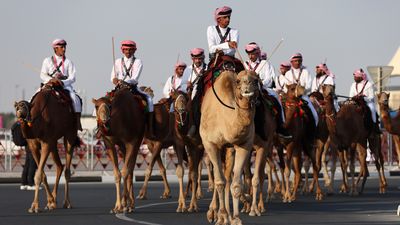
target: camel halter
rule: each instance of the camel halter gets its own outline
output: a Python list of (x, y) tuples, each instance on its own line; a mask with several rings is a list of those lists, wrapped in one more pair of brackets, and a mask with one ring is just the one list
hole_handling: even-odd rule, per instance
[(177, 122), (179, 126), (183, 127), (185, 125), (186, 119), (188, 117), (182, 117), (184, 116), (182, 115), (187, 113), (185, 109), (177, 109), (177, 101), (181, 98), (185, 98), (183, 94), (179, 94), (177, 98), (176, 98), (174, 102), (174, 106), (175, 112), (177, 112), (179, 116), (179, 121), (177, 117), (176, 119), (176, 123)]
[(97, 111), (104, 110), (107, 119), (104, 121), (99, 118), (99, 113), (95, 114), (97, 115), (97, 122), (99, 126), (103, 131), (104, 135), (105, 134), (110, 130), (108, 123), (111, 118), (111, 112), (110, 108), (107, 103), (102, 103), (99, 107)]

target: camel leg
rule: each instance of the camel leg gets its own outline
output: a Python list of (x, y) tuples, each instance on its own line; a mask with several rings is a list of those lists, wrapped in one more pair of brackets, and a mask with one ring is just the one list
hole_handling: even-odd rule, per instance
[(272, 174), (271, 170), (272, 171), (271, 167), (267, 164), (267, 158), (264, 158), (264, 162), (263, 163), (264, 165), (261, 169), (259, 177), (260, 177), (259, 188), (260, 188), (258, 204), (258, 210), (262, 213), (266, 212), (264, 197), (263, 191), (265, 178), (266, 174), (265, 173), (265, 167), (267, 166), (269, 167), (268, 172), (268, 176), (270, 177), (268, 181), (268, 186), (271, 186), (271, 193), (269, 189), (268, 190), (271, 194), (272, 196), (273, 192), (273, 185)]
[(150, 177), (151, 177), (153, 168), (155, 163), (157, 159), (160, 155), (161, 149), (161, 142), (155, 142), (152, 149), (150, 149), (152, 156), (150, 163), (147, 167), (145, 173), (145, 179), (142, 187), (137, 197), (137, 199), (147, 199), (147, 190)]
[(196, 197), (198, 200), (203, 198), (203, 196), (204, 196), (202, 191), (201, 180), (203, 164), (201, 158), (197, 159), (199, 160), (198, 165), (198, 173), (197, 171), (198, 175), (197, 184)]
[(375, 160), (375, 165), (379, 175), (380, 181), (380, 183), (379, 192), (382, 194), (386, 192), (386, 190), (387, 184), (384, 172), (384, 158), (381, 149), (381, 140), (380, 135), (376, 135), (376, 136), (369, 138), (370, 148), (374, 156)]
[(343, 180), (342, 182), (343, 182), (340, 188), (340, 193), (348, 193), (349, 191), (348, 179), (347, 170), (348, 164), (347, 155), (345, 150), (340, 150), (342, 151), (338, 151), (339, 157), (341, 164), (341, 168)]
[[(235, 146), (235, 160), (233, 172), (234, 176), (233, 177), (231, 188), (231, 192), (233, 200), (233, 213), (232, 220), (231, 224), (242, 224), (240, 219), (239, 218), (239, 197), (242, 195), (241, 176), (245, 162), (249, 157), (250, 150), (252, 146), (248, 147), (248, 148), (240, 146)], [(257, 193), (252, 193), (255, 194)]]
[(70, 202), (69, 191), (69, 184), (71, 177), (71, 165), (73, 153), (73, 144), (72, 146), (69, 142), (68, 144), (68, 146), (66, 149), (66, 158), (64, 175), (65, 177), (65, 191), (64, 196), (65, 194), (63, 207), (68, 209), (72, 208), (72, 206)]
[(170, 188), (166, 175), (166, 169), (162, 161), (160, 156), (158, 156), (156, 160), (157, 160), (157, 165), (158, 163), (160, 173), (163, 179), (164, 188), (164, 192), (163, 192), (162, 196), (159, 197), (162, 199), (167, 199), (171, 198), (170, 192)]
[(124, 162), (121, 174), (123, 181), (123, 192), (121, 198), (121, 204), (123, 208), (123, 212), (128, 212), (128, 200), (129, 196), (128, 181), (128, 177), (130, 174), (131, 168), (132, 170), (131, 165), (130, 166), (134, 153), (134, 149), (132, 143), (125, 143), (126, 152), (124, 158)]
[[(30, 213), (38, 213), (39, 211), (39, 188), (41, 183), (45, 176), (44, 169), (44, 167), (51, 149), (55, 148), (57, 146), (53, 143), (46, 143), (42, 142), (41, 145), (41, 151), (39, 154), (39, 149), (34, 150), (33, 152), (34, 152), (33, 156), (38, 166), (34, 179), (35, 183), (35, 188), (34, 199), (32, 203), (31, 208), (27, 211)], [(47, 184), (46, 191), (48, 196), (48, 198), (53, 198), (53, 202), (55, 200), (50, 192)], [(47, 183), (47, 179), (46, 182)]]
[(226, 151), (225, 157), (224, 172), (223, 170), (225, 181), (225, 208), (229, 216), (230, 219), (231, 217), (230, 211), (231, 213), (230, 206), (230, 186), (232, 182), (232, 172), (234, 167), (235, 157), (235, 152), (234, 148), (227, 148)]
[[(364, 189), (365, 184), (367, 179), (367, 175), (368, 171), (366, 159), (367, 155), (366, 143), (365, 142), (365, 146), (359, 144), (358, 151), (358, 155), (360, 163), (360, 171), (359, 176), (357, 180), (357, 183), (356, 190), (359, 190), (359, 194), (362, 194)], [(358, 185), (360, 180), (361, 175), (363, 178), (363, 179), (360, 190), (358, 189)]]
[(350, 174), (352, 181), (352, 183), (350, 193), (351, 195), (355, 195), (356, 194), (356, 190), (355, 173), (355, 153), (356, 149), (351, 149), (350, 152)]
[[(212, 162), (214, 171), (215, 187), (214, 191), (218, 192), (219, 207), (218, 214), (217, 213), (218, 218), (217, 223), (218, 225), (223, 224), (223, 225), (228, 224), (229, 220), (228, 219), (228, 215), (225, 206), (225, 195), (224, 191), (225, 187), (225, 180), (224, 176), (222, 172), (222, 166), (221, 157), (217, 147), (213, 143), (203, 142), (204, 147), (206, 150), (210, 160)], [(212, 220), (211, 215), (214, 213), (209, 210), (207, 213), (208, 220), (210, 221)]]
[[(265, 167), (265, 162), (264, 158), (266, 157), (266, 151), (263, 147), (259, 147), (261, 148), (256, 149), (256, 156), (255, 163), (254, 174), (251, 181), (252, 187), (252, 199), (251, 210), (249, 214), (251, 216), (261, 216), (261, 214), (259, 210), (258, 211), (257, 201), (258, 187), (260, 183), (260, 173), (264, 171)], [(259, 191), (262, 192), (262, 190)]]
[(213, 192), (214, 188), (214, 181), (213, 170), (213, 166), (208, 156), (204, 157), (204, 160), (207, 168), (208, 180), (208, 190), (206, 191), (210, 192)]
[[(280, 179), (277, 171), (277, 167), (274, 161), (274, 158), (270, 157), (268, 159), (268, 164), (270, 169), (270, 173), (272, 174), (268, 174), (268, 178), (268, 179), (271, 179), (271, 182), (269, 182), (269, 186), (267, 186), (275, 189), (271, 190), (271, 194), (274, 193), (280, 193), (282, 192), (282, 188), (281, 179)], [(280, 170), (281, 175), (283, 175), (282, 170)], [(273, 182), (273, 177), (275, 177), (275, 182)], [(270, 178), (269, 177), (270, 175), (272, 177)], [(269, 189), (268, 192), (270, 192)], [(271, 197), (272, 199), (272, 196)]]
[(114, 144), (105, 145), (107, 146), (107, 153), (109, 156), (113, 166), (113, 169), (116, 192), (116, 200), (114, 208), (110, 210), (110, 213), (120, 213), (123, 211), (123, 207), (121, 201), (121, 173), (119, 169), (118, 158), (117, 154), (117, 150), (115, 148)]
[[(135, 207), (135, 199), (133, 187), (133, 179), (134, 173), (133, 175), (134, 168), (132, 168), (128, 177), (128, 184), (127, 182), (128, 187), (129, 199), (128, 208), (128, 212), (133, 212), (133, 211)], [(134, 162), (133, 165), (134, 166), (135, 166)]]
[[(277, 174), (275, 170), (275, 166), (272, 158), (270, 157), (269, 157), (265, 160), (267, 160), (266, 166), (268, 179), (268, 187), (266, 201), (268, 202), (272, 200), (273, 194), (277, 189), (277, 188), (280, 189), (278, 182), (279, 182), (277, 179), (275, 186), (275, 188), (274, 189), (273, 177), (273, 173), (276, 174), (276, 178), (277, 178)], [(263, 174), (265, 179), (265, 171)], [(261, 194), (262, 192), (263, 188), (262, 190), (261, 188)]]
[(305, 171), (305, 177), (303, 186), (301, 190), (303, 194), (308, 194), (310, 190), (308, 189), (310, 185), (311, 186), (313, 186), (313, 184), (312, 182), (309, 186), (309, 181), (308, 180), (310, 179), (308, 179), (310, 167), (310, 159), (309, 157), (305, 157), (305, 159), (303, 163), (304, 173)]
[[(284, 156), (283, 147), (281, 146), (279, 147), (277, 147), (277, 151), (279, 159), (279, 163), (278, 163), (280, 170), (281, 180), (280, 185), (281, 183), (281, 192), (282, 200), (286, 192), (286, 188), (285, 173), (285, 160)], [(278, 178), (277, 180), (279, 180)]]
[(196, 212), (199, 210), (197, 202), (197, 195), (196, 193), (198, 189), (198, 179), (199, 175), (198, 170), (199, 172), (200, 157), (200, 153), (199, 149), (192, 147), (191, 146), (188, 150), (190, 162), (189, 169), (189, 176), (191, 181), (192, 179), (192, 192), (190, 206), (189, 204), (188, 212)]
[(284, 159), (285, 164), (284, 175), (285, 189), (285, 193), (283, 197), (283, 202), (289, 202), (289, 204), (292, 200), (292, 198), (290, 186), (290, 176), (291, 170), (292, 152), (294, 147), (294, 143), (291, 143), (287, 146), (286, 151), (287, 149), (286, 155)]
[(330, 137), (327, 142), (328, 143), (325, 143), (321, 157), (321, 162), (322, 166), (323, 176), (325, 184), (326, 185), (324, 186), (329, 188), (330, 184), (330, 177), (328, 171), (327, 158), (326, 160), (329, 149), (329, 145), (328, 144), (330, 141)]
[(318, 179), (319, 173), (321, 169), (321, 158), (324, 145), (325, 144), (321, 141), (317, 141), (319, 142), (317, 145), (315, 156), (315, 158), (311, 157), (313, 168), (313, 182), (312, 182), (314, 185), (310, 187), (310, 191), (313, 191), (314, 187), (315, 184), (316, 188), (316, 200), (322, 200), (323, 196), (323, 195)]
[(213, 188), (213, 192), (212, 201), (210, 203), (209, 208), (207, 212), (207, 220), (210, 222), (208, 223), (216, 222), (218, 218), (218, 213), (217, 196), (217, 192), (215, 188)]
[(293, 157), (293, 167), (295, 174), (294, 181), (294, 185), (292, 197), (291, 201), (295, 201), (296, 199), (297, 192), (299, 185), (301, 181), (301, 155), (299, 154), (295, 154)]
[[(251, 196), (252, 194), (252, 182), (251, 165), (250, 156), (249, 159), (245, 161), (244, 167), (243, 170), (244, 177), (243, 194), (246, 196)], [(250, 213), (251, 209), (251, 202), (247, 201), (245, 196), (242, 200), (243, 204), (243, 207), (241, 211), (241, 212), (246, 213)]]
[(51, 151), (51, 155), (53, 160), (56, 165), (56, 176), (55, 183), (53, 187), (52, 195), (54, 199), (54, 202), (48, 202), (46, 208), (44, 209), (50, 209), (48, 210), (54, 209), (56, 208), (57, 200), (57, 194), (60, 178), (63, 170), (63, 166), (57, 150), (58, 149), (53, 149), (55, 150)]
[(185, 197), (183, 189), (184, 189), (183, 178), (184, 174), (183, 161), (183, 156), (185, 149), (185, 148), (184, 144), (179, 143), (175, 145), (174, 148), (176, 152), (178, 160), (178, 164), (176, 169), (176, 173), (178, 178), (179, 184), (179, 193), (178, 206), (176, 210), (177, 213), (184, 212), (188, 209), (186, 209)]

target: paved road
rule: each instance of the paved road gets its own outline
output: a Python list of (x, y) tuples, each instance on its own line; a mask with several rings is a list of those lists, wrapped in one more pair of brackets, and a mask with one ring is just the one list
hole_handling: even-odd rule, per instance
[[(149, 200), (138, 200), (135, 212), (130, 214), (117, 216), (108, 213), (113, 206), (115, 198), (114, 185), (109, 183), (77, 183), (71, 185), (71, 198), (74, 208), (69, 210), (60, 208), (54, 211), (37, 214), (28, 214), (27, 211), (33, 198), (33, 191), (20, 191), (18, 185), (0, 185), (0, 225), (54, 225), (74, 225), (83, 224), (87, 225), (120, 224), (131, 224), (164, 225), (187, 224), (194, 225), (207, 224), (206, 211), (212, 194), (206, 193), (205, 199), (199, 202), (200, 212), (191, 214), (187, 213), (179, 214), (175, 213), (177, 196), (177, 184), (171, 184), (173, 197), (168, 200), (159, 200), (162, 191), (162, 185), (158, 182), (150, 183)], [(400, 202), (400, 191), (398, 187), (400, 183), (400, 178), (388, 178), (389, 186), (387, 194), (379, 195), (377, 179), (370, 178), (367, 182), (366, 192), (361, 196), (353, 197), (343, 194), (337, 194), (327, 197), (323, 202), (316, 202), (312, 196), (300, 196), (296, 202), (287, 205), (275, 198), (268, 206), (267, 212), (260, 217), (250, 217), (246, 215), (241, 216), (243, 224), (294, 224), (298, 225), (305, 224), (309, 225), (320, 224), (348, 224), (355, 225), (400, 224), (400, 217), (396, 217), (396, 210)], [(41, 207), (43, 207), (45, 198), (43, 191), (41, 191)], [(137, 183), (134, 188), (136, 193), (142, 183)], [(63, 191), (60, 191), (60, 201), (62, 197)], [(57, 205), (61, 207), (61, 200)]]

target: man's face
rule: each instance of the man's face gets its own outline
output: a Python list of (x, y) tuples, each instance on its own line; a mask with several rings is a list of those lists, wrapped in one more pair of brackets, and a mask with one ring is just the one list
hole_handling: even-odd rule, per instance
[(280, 72), (282, 75), (286, 75), (285, 74), (289, 69), (286, 67), (280, 67)]
[(300, 68), (300, 67), (302, 63), (302, 59), (298, 58), (291, 60), (292, 67), (296, 69)]
[(356, 77), (355, 75), (354, 80), (356, 83), (360, 83), (363, 79), (362, 77)]
[(316, 68), (316, 74), (317, 76), (321, 76), (324, 75), (324, 72), (321, 68), (317, 67)]
[(122, 51), (124, 55), (128, 58), (131, 58), (135, 52), (137, 50), (133, 48), (124, 48)]
[(64, 56), (66, 51), (66, 46), (56, 46), (54, 49), (55, 54), (58, 56)]
[(217, 19), (218, 26), (219, 25), (221, 28), (225, 28), (229, 26), (230, 20), (230, 16), (224, 16)]
[(248, 53), (248, 58), (249, 56), (250, 61), (255, 62), (259, 57), (259, 53), (257, 51), (253, 51), (255, 52)]
[(186, 67), (181, 67), (181, 66), (177, 68), (176, 70), (176, 74), (179, 78), (180, 77), (183, 75), (185, 68)]
[(200, 67), (202, 65), (203, 61), (203, 57), (192, 57), (193, 64), (197, 67)]

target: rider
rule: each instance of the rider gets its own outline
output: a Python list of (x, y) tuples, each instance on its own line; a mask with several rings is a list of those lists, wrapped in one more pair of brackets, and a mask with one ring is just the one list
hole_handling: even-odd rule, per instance
[(72, 85), (76, 80), (76, 70), (74, 65), (70, 59), (66, 58), (65, 54), (67, 42), (62, 39), (56, 39), (52, 42), (52, 46), (54, 50), (54, 55), (50, 57), (45, 58), (43, 62), (40, 76), (44, 84), (48, 83), (50, 80), (55, 78), (60, 81), (60, 85), (62, 85), (64, 89), (68, 91), (73, 104), (73, 108), (76, 116), (77, 122), (77, 128), (82, 131), (82, 127), (80, 121), (82, 108), (81, 101), (79, 97), (75, 92)]
[(252, 42), (246, 45), (245, 50), (248, 55), (249, 60), (245, 64), (245, 68), (248, 70), (254, 71), (259, 77), (261, 79), (262, 85), (261, 89), (265, 90), (268, 94), (277, 100), (272, 103), (277, 107), (279, 112), (277, 116), (278, 122), (278, 127), (277, 131), (281, 136), (286, 138), (290, 138), (290, 136), (284, 128), (283, 126), (285, 118), (282, 106), (278, 95), (272, 88), (274, 81), (276, 78), (274, 67), (266, 60), (261, 60), (261, 51), (259, 46), (254, 42)]
[(207, 70), (207, 66), (204, 61), (205, 58), (204, 49), (200, 48), (195, 48), (190, 51), (191, 58), (193, 63), (184, 71), (185, 75), (184, 76), (188, 78), (188, 90), (192, 90), (191, 97), (191, 101), (190, 103), (192, 107), (191, 114), (192, 124), (188, 132), (188, 137), (194, 137), (196, 133), (197, 129), (196, 124), (199, 124), (200, 120), (200, 115), (199, 110), (200, 112), (199, 104), (192, 104), (198, 90), (197, 87), (200, 79), (203, 75), (206, 70)]
[[(305, 88), (305, 92), (307, 92), (302, 95), (302, 99), (307, 102), (307, 105), (311, 111), (314, 118), (314, 120), (317, 127), (318, 123), (318, 115), (307, 94), (310, 90), (311, 86), (311, 82), (312, 80), (310, 75), (307, 69), (302, 65), (303, 59), (302, 54), (298, 53), (297, 53), (292, 56), (290, 61), (291, 63), (291, 69), (285, 73), (285, 78), (287, 78), (287, 84), (297, 84)], [(285, 87), (284, 90), (286, 89)]]
[[(374, 87), (373, 83), (369, 80), (366, 73), (361, 68), (353, 72), (354, 80), (355, 81), (351, 86), (349, 96), (349, 97), (354, 98), (358, 98), (362, 97), (365, 101), (367, 105), (370, 110), (371, 119), (375, 125), (378, 125), (377, 116), (376, 117), (377, 113), (375, 106), (374, 99)], [(379, 126), (374, 126), (376, 132), (380, 134)]]
[[(335, 76), (328, 68), (326, 64), (327, 63), (322, 63), (316, 66), (316, 76), (313, 80), (311, 89), (311, 93), (316, 92), (320, 92), (322, 95), (322, 86), (325, 85), (330, 85), (335, 86)], [(336, 112), (338, 112), (339, 106), (337, 102), (337, 98), (334, 98), (334, 104)]]
[(276, 76), (275, 85), (275, 91), (280, 94), (280, 93), (284, 92), (285, 86), (288, 80), (285, 76), (286, 72), (290, 70), (291, 68), (291, 64), (288, 62), (282, 62), (280, 65), (280, 74), (277, 78)]
[(148, 110), (149, 110), (147, 119), (148, 127), (148, 132), (150, 136), (154, 135), (154, 109), (152, 97), (138, 88), (138, 84), (140, 75), (143, 67), (142, 61), (134, 56), (137, 49), (136, 43), (131, 40), (125, 40), (121, 42), (121, 50), (124, 56), (116, 60), (113, 67), (111, 74), (111, 82), (116, 86), (121, 83), (125, 82), (131, 85), (136, 93), (141, 95), (145, 97), (148, 105)]
[[(188, 78), (189, 77), (184, 76), (184, 72), (187, 66), (185, 62), (178, 61), (175, 65), (175, 74), (170, 77), (168, 77), (163, 89), (163, 94), (165, 98), (169, 98), (173, 95), (175, 91), (181, 91), (185, 93), (187, 92)], [(171, 113), (173, 111), (173, 107), (171, 107), (170, 109)]]

